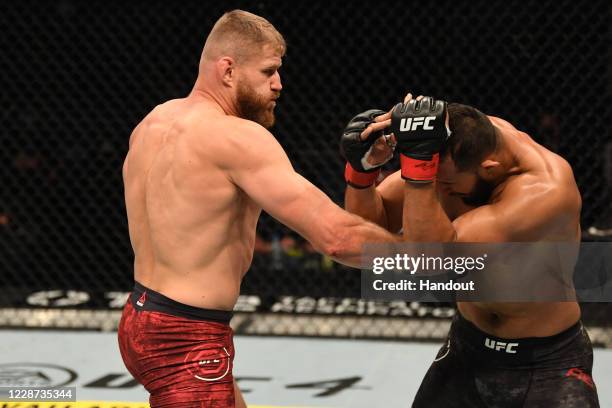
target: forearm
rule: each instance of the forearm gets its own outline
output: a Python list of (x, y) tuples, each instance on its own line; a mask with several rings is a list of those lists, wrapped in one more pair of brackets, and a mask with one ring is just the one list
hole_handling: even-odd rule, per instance
[(312, 224), (313, 229), (309, 234), (309, 240), (317, 250), (324, 253), (338, 262), (349, 266), (360, 267), (364, 244), (370, 243), (393, 242), (401, 242), (401, 237), (391, 233), (376, 225), (360, 217), (346, 212), (333, 205), (320, 207), (316, 213), (318, 222)]
[(374, 186), (366, 187), (368, 188), (358, 189), (348, 185), (345, 192), (345, 201), (344, 206), (346, 210), (378, 225), (388, 230), (388, 228), (384, 205), (383, 204), (382, 198)]
[(421, 184), (417, 183), (405, 182), (404, 191), (403, 220), (403, 237), (404, 241), (418, 242), (450, 242), (455, 240), (456, 234), (454, 227), (440, 204), (435, 188), (435, 182)]
[(362, 257), (364, 245), (370, 243), (401, 242), (401, 236), (393, 234), (370, 222), (368, 222), (359, 217), (352, 217), (349, 219), (345, 220), (343, 225), (338, 229), (338, 246), (331, 249), (329, 256), (338, 262), (349, 266), (358, 267), (365, 267), (362, 263)]

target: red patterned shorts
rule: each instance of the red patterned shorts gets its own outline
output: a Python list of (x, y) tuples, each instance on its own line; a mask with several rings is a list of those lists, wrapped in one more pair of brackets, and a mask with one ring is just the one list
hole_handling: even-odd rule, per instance
[(233, 313), (226, 311), (202, 309), (176, 302), (137, 283), (124, 308), (118, 331), (119, 346), (124, 363), (129, 371), (150, 393), (150, 408), (163, 407), (185, 407), (220, 408), (235, 407), (232, 368), (234, 355), (233, 332), (228, 323)]

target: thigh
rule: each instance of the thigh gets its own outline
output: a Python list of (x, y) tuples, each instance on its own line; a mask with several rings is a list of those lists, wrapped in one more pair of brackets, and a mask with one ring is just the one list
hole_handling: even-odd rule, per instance
[(473, 371), (463, 358), (454, 350), (452, 342), (448, 341), (442, 346), (432, 364), (427, 372), (415, 397), (412, 408), (485, 408), (480, 399), (475, 389)]
[(235, 380), (234, 381), (234, 385), (235, 403), (235, 407), (238, 408), (247, 408), (247, 406), (242, 395), (240, 390)]
[(173, 403), (192, 402), (201, 403), (203, 407), (214, 408), (235, 407), (233, 368), (234, 349), (229, 335), (224, 338), (203, 341), (198, 344), (190, 344), (186, 342), (185, 347), (172, 346), (172, 351), (164, 348), (157, 350), (158, 355), (150, 360), (156, 360), (158, 365), (148, 371), (141, 377), (151, 380), (144, 384), (150, 394), (151, 408), (155, 406), (165, 406)]
[(534, 370), (532, 383), (526, 401), (525, 407), (530, 408), (555, 408), (559, 407), (568, 408), (599, 408), (599, 403), (596, 385), (592, 377), (593, 357), (592, 346), (587, 332), (583, 329), (581, 334), (556, 352), (554, 357), (545, 367), (541, 367)]
[(533, 375), (532, 383), (524, 405), (525, 408), (599, 408), (597, 392), (595, 384), (592, 379), (590, 367), (581, 366), (561, 369), (536, 370)]

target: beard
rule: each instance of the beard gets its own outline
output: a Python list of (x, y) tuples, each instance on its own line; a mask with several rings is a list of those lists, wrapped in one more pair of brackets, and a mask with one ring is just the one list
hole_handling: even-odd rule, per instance
[(495, 187), (493, 184), (486, 181), (480, 177), (477, 177), (476, 183), (474, 187), (470, 193), (466, 196), (461, 197), (462, 201), (467, 205), (476, 207), (484, 205), (488, 203)]
[(273, 126), (275, 122), (274, 110), (269, 105), (271, 101), (269, 99), (257, 94), (252, 88), (240, 81), (237, 86), (237, 104), (239, 117), (256, 122), (266, 128), (269, 128)]

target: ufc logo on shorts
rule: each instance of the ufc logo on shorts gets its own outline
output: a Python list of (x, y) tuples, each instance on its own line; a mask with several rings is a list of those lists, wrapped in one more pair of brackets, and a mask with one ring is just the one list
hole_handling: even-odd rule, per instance
[(413, 131), (418, 129), (418, 127), (422, 127), (425, 130), (431, 130), (435, 129), (430, 124), (431, 121), (435, 120), (436, 116), (427, 116), (429, 117), (402, 118), (400, 122), (400, 131)]
[(517, 352), (515, 348), (518, 347), (519, 343), (509, 343), (498, 341), (492, 340), (486, 337), (485, 342), (485, 346), (488, 348), (498, 351), (504, 351), (507, 353), (515, 354)]

